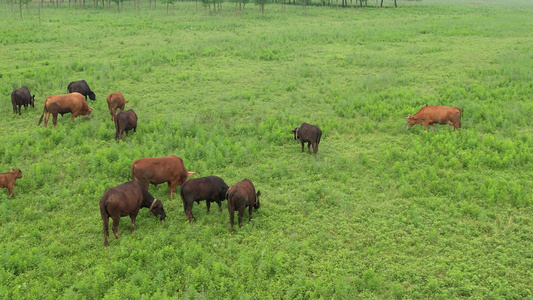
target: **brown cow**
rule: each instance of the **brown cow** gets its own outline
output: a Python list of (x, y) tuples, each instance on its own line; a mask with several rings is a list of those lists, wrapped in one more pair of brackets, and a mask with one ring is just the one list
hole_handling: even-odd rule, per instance
[(173, 198), (173, 194), (176, 186), (179, 186), (187, 180), (192, 175), (197, 173), (193, 172), (188, 172), (185, 167), (181, 158), (174, 155), (171, 156), (163, 157), (144, 158), (134, 161), (131, 167), (132, 179), (141, 182), (147, 190), (150, 183), (155, 185), (166, 182), (168, 183), (171, 200)]
[(133, 109), (129, 109), (129, 110), (121, 112), (115, 117), (116, 139), (118, 142), (122, 137), (123, 133), (126, 132), (126, 136), (131, 129), (135, 132), (136, 132), (137, 123), (138, 119)]
[(207, 212), (210, 211), (211, 202), (216, 202), (219, 208), (218, 211), (221, 212), (221, 201), (225, 200), (226, 193), (229, 187), (222, 178), (215, 176), (207, 176), (188, 180), (183, 183), (180, 188), (180, 194), (183, 204), (185, 213), (190, 223), (195, 219), (192, 213), (192, 207), (195, 200), (198, 204), (200, 200), (206, 200)]
[(144, 188), (141, 183), (135, 181), (131, 181), (106, 190), (100, 200), (100, 210), (103, 223), (103, 227), (105, 239), (104, 245), (108, 247), (108, 242), (109, 230), (108, 232), (109, 218), (111, 217), (113, 221), (112, 230), (117, 240), (118, 238), (118, 228), (120, 217), (130, 216), (132, 222), (131, 225), (130, 232), (133, 232), (135, 220), (140, 208), (147, 207), (155, 216), (160, 215), (162, 223), (166, 217), (162, 202), (160, 200), (156, 199)]
[(45, 99), (44, 105), (44, 109), (39, 121), (38, 125), (40, 125), (43, 119), (43, 115), (45, 118), (45, 126), (46, 128), (49, 119), (49, 115), (52, 114), (53, 118), (53, 123), (56, 128), (57, 126), (57, 115), (59, 114), (63, 115), (67, 113), (71, 113), (71, 119), (74, 119), (76, 117), (85, 115), (89, 118), (93, 108), (89, 107), (82, 94), (75, 92), (74, 93), (57, 95), (50, 96)]
[(126, 103), (130, 102), (125, 100), (123, 94), (120, 92), (114, 92), (116, 93), (112, 93), (106, 98), (108, 105), (109, 110), (112, 117), (111, 120), (114, 121), (115, 117), (118, 113), (118, 109), (122, 110), (123, 111), (125, 107), (125, 103)]
[(13, 186), (14, 186), (16, 179), (21, 178), (22, 178), (22, 173), (20, 169), (12, 169), (12, 172), (8, 172), (6, 173), (0, 174), (0, 188), (7, 188), (10, 194), (9, 195), (8, 199), (9, 199), (13, 196), (14, 192)]
[(314, 157), (316, 160), (316, 154), (318, 150), (318, 146), (320, 142), (322, 133), (321, 129), (317, 126), (306, 123), (302, 123), (300, 127), (297, 127), (292, 130), (295, 140), (300, 140), (302, 148), (301, 152), (304, 152), (304, 145), (306, 141), (308, 144), (308, 151), (310, 154), (310, 147), (313, 146)]
[(408, 124), (407, 122), (406, 128), (409, 128), (417, 124), (424, 125), (426, 132), (430, 124), (434, 132), (434, 124), (448, 124), (453, 126), (453, 130), (461, 128), (461, 122), (462, 112), (459, 107), (435, 106), (428, 106), (426, 105), (419, 110), (415, 115), (408, 115), (407, 118)]
[(238, 210), (238, 221), (239, 227), (242, 227), (242, 223), (244, 212), (246, 207), (248, 207), (249, 213), (249, 220), (253, 219), (252, 218), (252, 208), (259, 209), (260, 205), (259, 199), (260, 191), (255, 192), (255, 188), (252, 182), (248, 179), (245, 179), (239, 182), (238, 182), (228, 189), (226, 194), (226, 198), (228, 201), (228, 208), (231, 228), (231, 232), (235, 231), (234, 230), (234, 214), (235, 210)]

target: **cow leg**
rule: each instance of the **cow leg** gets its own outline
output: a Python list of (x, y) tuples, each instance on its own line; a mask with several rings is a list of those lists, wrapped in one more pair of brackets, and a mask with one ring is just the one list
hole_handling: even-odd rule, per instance
[(234, 232), (234, 213), (235, 211), (233, 205), (232, 205), (228, 203), (228, 207), (229, 215), (230, 220), (231, 232)]
[(136, 214), (132, 213), (133, 214), (130, 214), (131, 223), (130, 232), (133, 232), (134, 230), (134, 225), (136, 217)]
[(19, 104), (18, 109), (19, 115), (21, 115), (21, 107)]
[(104, 245), (107, 246), (108, 246), (108, 238), (109, 232), (108, 230), (109, 216), (102, 216), (103, 224), (103, 228), (105, 239)]
[(170, 194), (170, 199), (174, 198), (173, 197), (173, 193), (175, 188), (175, 185), (169, 181), (170, 182), (167, 182)]
[(240, 208), (239, 206), (238, 213), (238, 221), (239, 227), (242, 227), (242, 223), (244, 214), (245, 207)]
[(45, 113), (44, 127), (45, 127), (46, 129), (47, 125), (49, 118), (50, 113), (48, 112)]
[(119, 238), (118, 235), (118, 229), (120, 217), (120, 216), (121, 215), (112, 217), (113, 223), (112, 230), (117, 240)]
[(8, 185), (7, 187), (9, 191), (9, 195), (8, 199), (9, 199), (13, 196), (14, 192), (13, 186), (12, 185)]
[(249, 206), (249, 221), (251, 221), (252, 220), (253, 206)]
[(308, 152), (310, 155), (311, 151), (311, 142), (308, 142), (307, 144), (308, 148)]
[(13, 113), (16, 114), (17, 112), (17, 105), (14, 103), (12, 103), (13, 109)]
[(53, 123), (56, 128), (57, 126), (57, 114), (53, 114)]
[(206, 200), (207, 212), (208, 214), (210, 212), (211, 200)]
[(302, 149), (301, 152), (304, 152), (304, 143), (305, 142), (301, 141), (301, 145)]
[(222, 207), (220, 199), (219, 201), (216, 201), (216, 203), (217, 203), (219, 208), (218, 211), (221, 212), (222, 211)]
[(314, 156), (316, 160), (316, 156), (318, 149), (318, 142), (317, 144), (316, 142), (312, 144), (313, 148)]

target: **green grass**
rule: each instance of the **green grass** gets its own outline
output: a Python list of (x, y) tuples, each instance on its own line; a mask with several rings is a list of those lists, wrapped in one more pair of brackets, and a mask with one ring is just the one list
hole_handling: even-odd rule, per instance
[[(249, 4), (237, 18), (232, 3), (224, 3), (220, 13), (209, 16), (193, 2), (177, 2), (167, 17), (164, 4), (150, 12), (147, 0), (139, 11), (128, 1), (119, 14), (115, 6), (84, 9), (46, 3), (39, 13), (34, 2), (20, 19), (17, 5), (0, 4), (0, 173), (19, 167), (24, 176), (15, 183), (15, 196), (9, 200), (7, 189), (0, 189), (0, 297), (6, 299), (138, 299), (142, 298), (213, 299), (325, 299), (460, 298), (505, 299), (532, 298), (533, 162), (532, 118), (533, 68), (532, 4), (526, 1), (427, 1), (400, 1), (397, 10), (389, 0), (381, 10), (371, 6), (361, 9), (309, 6), (305, 16), (302, 7), (267, 5), (263, 21), (256, 5)], [(110, 246), (105, 248), (98, 201), (106, 189), (130, 180), (130, 164), (140, 157), (178, 155), (197, 176), (219, 175), (230, 185), (248, 177), (261, 192), (261, 208), (231, 235), (227, 210), (206, 214), (205, 203), (193, 206), (196, 221), (189, 225), (180, 198), (169, 199), (167, 185), (151, 186), (149, 192), (163, 201), (168, 218), (165, 224), (141, 209), (132, 234), (128, 217), (121, 220), (118, 240), (110, 239)], [(58, 128), (37, 126), (45, 96), (64, 93), (69, 81), (85, 79), (96, 94), (91, 119), (59, 117)], [(426, 133), (421, 125), (405, 130), (406, 114), (415, 114), (424, 104), (462, 107), (463, 115), (461, 132), (440, 125)], [(120, 90), (139, 117), (138, 131), (116, 143), (105, 97)], [(317, 158), (300, 151), (300, 144), (292, 139), (291, 130), (303, 122), (319, 125), (324, 130)], [(25, 85), (36, 95), (36, 106), (13, 115), (9, 95), (13, 89)]]

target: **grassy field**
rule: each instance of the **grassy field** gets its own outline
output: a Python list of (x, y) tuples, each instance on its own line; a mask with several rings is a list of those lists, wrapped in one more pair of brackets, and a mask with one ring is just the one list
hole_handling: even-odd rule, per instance
[[(533, 298), (533, 136), (533, 3), (529, 1), (421, 1), (384, 2), (387, 7), (362, 9), (308, 6), (305, 15), (302, 7), (267, 4), (263, 21), (256, 5), (249, 3), (237, 18), (232, 3), (223, 3), (221, 12), (207, 17), (201, 3), (179, 2), (167, 12), (160, 2), (151, 12), (145, 0), (139, 10), (129, 1), (118, 14), (115, 5), (104, 9), (86, 2), (86, 9), (72, 6), (33, 3), (19, 16), (18, 6), (0, 1), (0, 174), (19, 167), (24, 176), (16, 182), (14, 198), (8, 199), (7, 189), (0, 189), (0, 296), (4, 299), (332, 299), (455, 298), (514, 299)], [(169, 199), (167, 185), (151, 186), (149, 191), (164, 202), (168, 220), (162, 224), (145, 209), (140, 211), (133, 234), (127, 217), (119, 225), (119, 241), (112, 238), (105, 248), (98, 202), (105, 190), (131, 179), (130, 166), (139, 157), (180, 155), (188, 169), (199, 176), (218, 175), (230, 185), (248, 177), (261, 192), (261, 208), (231, 235), (226, 202), (221, 213), (206, 214), (205, 201), (192, 208), (197, 221), (189, 225), (180, 198)], [(91, 119), (59, 117), (58, 128), (37, 126), (46, 96), (65, 93), (69, 81), (85, 79), (96, 94)], [(453, 132), (450, 126), (437, 125), (433, 133), (418, 125), (406, 130), (406, 115), (416, 113), (424, 104), (462, 107), (462, 130)], [(138, 130), (117, 144), (105, 97), (120, 90), (139, 117)], [(317, 157), (300, 152), (300, 144), (293, 140), (291, 130), (303, 122), (321, 126), (323, 134)], [(36, 106), (13, 115), (9, 93), (25, 84), (36, 97)]]

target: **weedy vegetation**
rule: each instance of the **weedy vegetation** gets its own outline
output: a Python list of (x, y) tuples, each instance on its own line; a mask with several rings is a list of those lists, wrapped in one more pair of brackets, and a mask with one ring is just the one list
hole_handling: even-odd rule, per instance
[[(533, 172), (533, 22), (531, 1), (398, 1), (398, 9), (388, 0), (377, 10), (373, 0), (364, 8), (333, 2), (306, 1), (304, 6), (269, 2), (263, 5), (240, 3), (151, 1), (99, 2), (0, 2), (0, 173), (21, 168), (23, 177), (16, 182), (14, 198), (8, 199), (7, 188), (0, 191), (0, 296), (5, 299), (141, 299), (354, 299), (449, 298), (520, 299), (533, 297), (533, 199), (532, 194)], [(120, 240), (110, 239), (110, 247), (105, 247), (98, 202), (106, 189), (130, 180), (130, 164), (141, 157), (178, 155), (196, 176), (220, 175), (229, 186), (248, 177), (261, 192), (261, 208), (231, 235), (227, 210), (206, 212), (205, 201), (192, 207), (196, 220), (189, 225), (179, 196), (170, 201), (167, 185), (151, 186), (149, 191), (163, 202), (168, 217), (163, 225), (144, 208), (138, 215), (133, 234), (126, 219), (119, 226)], [(59, 117), (57, 128), (37, 126), (46, 96), (65, 93), (70, 81), (85, 79), (96, 94), (91, 119)], [(426, 132), (418, 125), (406, 130), (406, 117), (426, 105), (459, 106), (463, 111), (462, 130), (453, 132), (450, 126), (439, 125)], [(105, 99), (108, 94), (121, 91), (139, 117), (137, 131), (117, 142)], [(323, 132), (317, 159), (301, 150), (290, 130), (304, 122), (318, 125)], [(35, 108), (22, 109), (22, 116), (12, 113), (10, 91), (25, 85), (36, 95)]]

